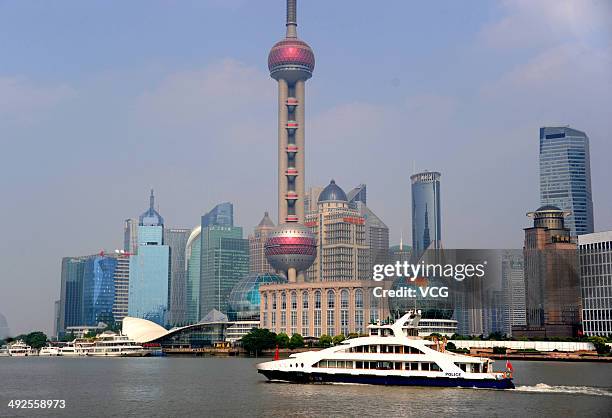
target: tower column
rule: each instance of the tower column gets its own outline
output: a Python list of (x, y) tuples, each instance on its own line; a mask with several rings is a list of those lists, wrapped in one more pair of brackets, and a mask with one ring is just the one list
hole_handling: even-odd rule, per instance
[(305, 220), (304, 207), (305, 185), (305, 80), (297, 80), (295, 86), (295, 91), (296, 97), (299, 103), (295, 111), (296, 115), (296, 120), (298, 124), (298, 128), (296, 132), (296, 144), (299, 150), (296, 156), (296, 168), (298, 171), (298, 175), (296, 179), (296, 191), (299, 199), (296, 202), (296, 214), (298, 218), (298, 222), (303, 224)]
[(282, 78), (278, 80), (278, 170), (278, 220), (279, 224), (286, 222), (286, 218), (288, 213), (287, 208), (286, 194), (288, 190), (288, 181), (285, 173), (288, 167), (287, 163), (288, 161), (286, 149), (288, 144), (288, 140), (287, 123), (288, 119), (286, 101), (288, 97), (288, 84), (286, 80)]

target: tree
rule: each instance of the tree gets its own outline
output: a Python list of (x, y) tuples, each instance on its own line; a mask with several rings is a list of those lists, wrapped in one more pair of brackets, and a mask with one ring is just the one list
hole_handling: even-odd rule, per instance
[(352, 332), (348, 334), (348, 339), (355, 338), (359, 337), (359, 333), (355, 332)]
[(446, 345), (446, 349), (450, 351), (453, 351), (457, 349), (456, 345), (452, 342), (449, 341)]
[(24, 342), (28, 345), (35, 349), (39, 349), (45, 346), (47, 342), (47, 335), (40, 331), (34, 331), (23, 338)]
[(595, 347), (596, 350), (598, 354), (602, 355), (610, 353), (611, 349), (607, 344), (606, 346), (606, 340), (604, 337), (598, 336), (591, 336), (593, 337), (589, 337), (588, 341), (592, 343)]
[(342, 334), (340, 334), (333, 337), (332, 341), (334, 345), (340, 344), (341, 342), (345, 340), (345, 336)]
[(263, 350), (275, 348), (276, 344), (276, 339), (277, 335), (267, 329), (260, 329), (254, 328), (248, 333), (242, 337), (241, 342), (244, 349), (250, 354), (259, 355)]
[(293, 334), (289, 342), (289, 347), (293, 349), (294, 348), (299, 348), (304, 347), (304, 341), (303, 337), (299, 334), (295, 333), (297, 334)]
[(319, 338), (319, 345), (322, 347), (330, 347), (332, 343), (333, 340), (331, 336), (324, 334)]
[(276, 336), (276, 343), (279, 347), (283, 348), (287, 348), (289, 344), (290, 340), (289, 336), (286, 333), (282, 332)]

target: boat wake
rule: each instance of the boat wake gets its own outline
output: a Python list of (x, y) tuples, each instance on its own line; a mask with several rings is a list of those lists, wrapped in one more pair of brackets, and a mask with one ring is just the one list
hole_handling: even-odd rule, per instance
[(605, 396), (612, 397), (612, 389), (584, 386), (552, 386), (542, 383), (537, 384), (532, 386), (517, 386), (514, 391), (541, 393), (550, 393), (573, 394), (597, 396)]

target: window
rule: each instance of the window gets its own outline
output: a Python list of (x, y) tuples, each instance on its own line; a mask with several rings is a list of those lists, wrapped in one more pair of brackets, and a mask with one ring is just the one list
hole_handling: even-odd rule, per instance
[(327, 305), (328, 309), (333, 309), (335, 306), (335, 294), (333, 290), (329, 290), (327, 293)]
[(363, 309), (363, 292), (361, 289), (357, 289), (355, 292), (355, 307), (358, 309)]
[(348, 309), (349, 307), (349, 294), (348, 290), (345, 289), (341, 291), (341, 309)]
[(268, 297), (267, 293), (265, 294), (264, 295), (264, 309), (267, 310), (268, 308)]
[(438, 363), (432, 363), (431, 366), (431, 371), (441, 371), (440, 367), (436, 364)]
[(281, 313), (281, 327), (286, 327), (286, 313), (287, 312), (283, 311)]
[(309, 293), (306, 291), (305, 290), (302, 294), (302, 308), (304, 309), (308, 309), (309, 307), (309, 302), (308, 297), (309, 299)]
[(315, 309), (321, 309), (321, 292), (317, 290), (315, 293)]
[(295, 291), (291, 292), (291, 308), (292, 310), (296, 310), (297, 308), (297, 295)]
[(275, 310), (277, 309), (277, 295), (275, 291), (272, 295), (272, 309)]
[(282, 292), (281, 297), (281, 308), (282, 310), (286, 310), (287, 304), (286, 292)]
[(410, 354), (423, 354), (423, 352), (418, 349), (414, 347), (409, 347), (407, 353)]
[(429, 371), (430, 369), (430, 363), (426, 362), (422, 362), (424, 363), (421, 363), (421, 370), (424, 371)]

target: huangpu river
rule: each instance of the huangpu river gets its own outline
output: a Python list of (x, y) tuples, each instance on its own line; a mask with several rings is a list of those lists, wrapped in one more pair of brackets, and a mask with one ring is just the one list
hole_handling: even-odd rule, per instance
[[(319, 417), (374, 416), (381, 417), (404, 416), (512, 416), (599, 417), (610, 416), (612, 409), (612, 364), (551, 362), (513, 362), (517, 389), (504, 391), (447, 388), (390, 387), (359, 385), (303, 385), (284, 383), (269, 383), (253, 366), (262, 359), (247, 358), (189, 357), (142, 358), (0, 358), (0, 416), (155, 417), (203, 416), (208, 417), (282, 417), (286, 416)], [(12, 409), (8, 407), (10, 400), (38, 400), (65, 400), (65, 409)], [(504, 367), (503, 361), (496, 361), (496, 370)]]

